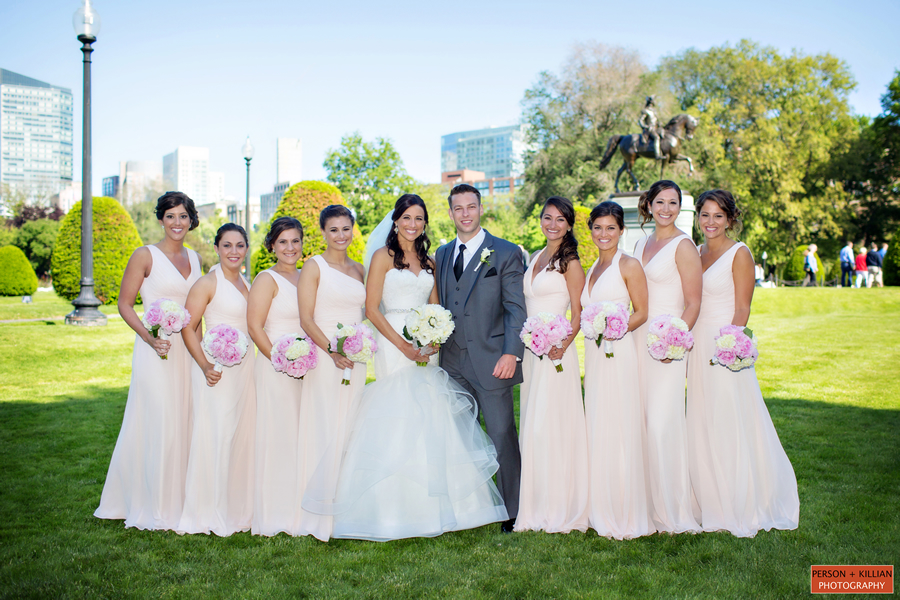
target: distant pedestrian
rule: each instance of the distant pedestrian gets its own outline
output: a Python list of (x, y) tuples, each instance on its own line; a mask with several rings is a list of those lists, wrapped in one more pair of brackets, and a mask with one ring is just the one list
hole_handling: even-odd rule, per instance
[(805, 252), (804, 266), (804, 270), (806, 274), (802, 284), (804, 286), (808, 286), (810, 285), (814, 287), (818, 286), (817, 276), (818, 272), (817, 248), (816, 244), (810, 244)]
[(764, 279), (764, 271), (762, 265), (756, 262), (754, 269), (755, 279), (755, 286), (760, 288)]
[(882, 256), (878, 250), (877, 244), (873, 242), (870, 247), (870, 249), (866, 256), (866, 264), (868, 272), (867, 288), (871, 288), (875, 284), (879, 287), (883, 287), (883, 282), (882, 269), (883, 261)]
[(882, 248), (878, 251), (881, 256), (883, 262), (888, 248), (888, 244), (886, 243), (882, 243)]
[(848, 240), (845, 246), (840, 250), (841, 278), (841, 287), (852, 287), (852, 281), (855, 268), (855, 259), (853, 249), (853, 242)]
[(858, 254), (855, 259), (856, 276), (855, 287), (860, 288), (865, 284), (867, 284), (868, 274), (868, 269), (866, 264), (867, 254), (865, 246), (861, 246)]

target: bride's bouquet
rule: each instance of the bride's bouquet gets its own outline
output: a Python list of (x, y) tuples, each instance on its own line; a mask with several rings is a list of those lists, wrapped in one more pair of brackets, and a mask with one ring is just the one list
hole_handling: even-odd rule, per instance
[[(520, 333), (520, 338), (528, 349), (542, 360), (544, 355), (548, 354), (553, 347), (562, 348), (564, 342), (573, 332), (571, 325), (565, 316), (542, 311), (538, 315), (527, 318)], [(560, 360), (552, 360), (557, 372), (564, 371)]]
[(685, 322), (681, 319), (666, 314), (658, 316), (650, 322), (647, 340), (648, 351), (652, 358), (661, 361), (666, 359), (677, 360), (684, 358), (685, 352), (693, 347), (694, 342), (693, 336)]
[(201, 343), (203, 350), (215, 361), (214, 370), (221, 372), (223, 367), (229, 367), (239, 364), (246, 354), (249, 347), (249, 340), (245, 334), (232, 326), (225, 324), (220, 324), (213, 327), (206, 332)]
[[(405, 338), (413, 342), (417, 349), (430, 345), (436, 349), (448, 339), (455, 329), (455, 325), (450, 311), (439, 305), (433, 304), (426, 304), (420, 307), (412, 309), (407, 315), (405, 325), (402, 332)], [(417, 366), (427, 366), (429, 362), (422, 362), (416, 361)]]
[(282, 372), (293, 378), (302, 379), (308, 371), (316, 367), (318, 363), (317, 348), (309, 338), (295, 333), (280, 336), (273, 345), (270, 353), (271, 363), (276, 372)]
[(729, 324), (720, 328), (719, 335), (715, 339), (716, 348), (714, 357), (710, 361), (710, 365), (722, 365), (735, 372), (753, 366), (758, 357), (757, 340), (752, 331), (748, 328)]
[[(179, 332), (190, 323), (191, 315), (187, 310), (176, 302), (165, 298), (160, 298), (149, 305), (142, 318), (142, 322), (154, 338), (168, 339), (169, 336)], [(167, 355), (162, 355), (162, 359), (167, 361)]]
[(604, 301), (591, 304), (585, 307), (581, 315), (581, 328), (584, 333), (585, 338), (596, 342), (598, 349), (603, 341), (606, 358), (612, 358), (614, 355), (612, 341), (621, 339), (627, 333), (630, 315), (626, 304)]
[[(372, 358), (377, 350), (377, 344), (372, 330), (363, 323), (348, 326), (338, 323), (336, 332), (329, 342), (329, 352), (339, 353), (354, 362), (365, 363)], [(352, 369), (346, 368), (343, 372), (342, 385), (349, 385)]]

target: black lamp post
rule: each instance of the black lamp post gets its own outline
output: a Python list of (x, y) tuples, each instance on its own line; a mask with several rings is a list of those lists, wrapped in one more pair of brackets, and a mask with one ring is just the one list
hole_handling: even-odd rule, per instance
[(78, 41), (82, 42), (83, 62), (83, 153), (81, 224), (81, 287), (79, 296), (71, 303), (76, 307), (66, 318), (66, 324), (89, 326), (105, 326), (108, 318), (96, 308), (102, 303), (94, 295), (93, 267), (92, 194), (91, 179), (92, 175), (91, 160), (91, 62), (92, 46), (100, 29), (100, 17), (91, 4), (91, 0), (83, 0), (83, 5), (72, 18)]
[[(246, 164), (246, 195), (245, 218), (245, 229), (249, 238), (251, 233), (250, 224), (250, 205), (249, 186), (250, 164), (254, 154), (254, 148), (248, 136), (242, 148), (242, 154)], [(247, 280), (252, 280), (251, 269), (251, 250), (248, 243), (247, 254), (245, 260), (245, 269)]]

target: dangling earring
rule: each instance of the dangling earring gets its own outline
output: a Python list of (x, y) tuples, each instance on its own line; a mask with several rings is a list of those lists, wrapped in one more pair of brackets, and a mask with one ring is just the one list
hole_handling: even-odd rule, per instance
[(399, 233), (399, 228), (396, 224), (394, 227), (394, 231), (395, 233)]

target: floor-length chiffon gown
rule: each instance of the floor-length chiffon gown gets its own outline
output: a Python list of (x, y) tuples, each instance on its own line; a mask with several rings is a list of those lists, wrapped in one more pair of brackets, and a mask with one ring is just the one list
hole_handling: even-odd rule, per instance
[[(184, 510), (176, 531), (180, 533), (213, 533), (222, 537), (250, 529), (253, 510), (253, 489), (256, 394), (254, 378), (254, 347), (248, 334), (246, 297), (225, 277), (220, 265), (214, 265), (210, 271), (216, 275), (216, 291), (204, 313), (206, 332), (219, 324), (230, 325), (245, 335), (250, 343), (246, 354), (240, 364), (222, 368), (222, 375), (215, 387), (208, 386), (203, 372), (194, 360), (191, 374), (193, 418), (192, 435), (186, 481)], [(249, 284), (240, 276), (240, 284), (249, 289)]]
[[(352, 371), (349, 385), (342, 385), (343, 369), (337, 368), (325, 349), (320, 349), (319, 365), (304, 377), (301, 393), (299, 421), (298, 488), (297, 503), (301, 502), (308, 484), (319, 468), (323, 477), (316, 477), (319, 494), (333, 495), (336, 488), (342, 453), (348, 432), (347, 428), (350, 411), (358, 403), (366, 381), (366, 364), (356, 363)], [(329, 265), (320, 254), (311, 258), (319, 266), (319, 281), (313, 318), (316, 324), (329, 340), (336, 332), (338, 324), (355, 325), (363, 321), (366, 291), (363, 283)], [(293, 535), (312, 535), (323, 542), (332, 537), (333, 516), (314, 513), (301, 509), (292, 531)]]
[(763, 399), (753, 366), (734, 373), (723, 366), (708, 364), (715, 351), (715, 340), (721, 327), (731, 323), (734, 315), (735, 297), (732, 266), (735, 255), (745, 244), (737, 242), (703, 273), (703, 294), (700, 314), (693, 331), (695, 344), (688, 361), (688, 384), (687, 423), (691, 480), (700, 511), (700, 521), (704, 531), (727, 530), (739, 537), (752, 537), (761, 529), (796, 529), (799, 519), (799, 502), (796, 478), (791, 464), (783, 449)]
[[(693, 514), (692, 498), (687, 451), (685, 408), (686, 359), (665, 363), (655, 360), (648, 353), (646, 343), (649, 324), (655, 317), (665, 314), (680, 318), (684, 309), (684, 299), (681, 279), (675, 260), (676, 249), (681, 242), (689, 237), (683, 234), (672, 239), (643, 266), (647, 280), (649, 299), (648, 321), (635, 332), (646, 432), (645, 456), (650, 497), (651, 522), (658, 531), (671, 533), (696, 532), (701, 530)], [(644, 237), (636, 243), (635, 254), (643, 264), (643, 253), (648, 238)]]
[[(124, 519), (126, 527), (155, 530), (176, 528), (183, 509), (185, 480), (191, 431), (190, 366), (193, 361), (179, 334), (171, 336), (167, 360), (162, 360), (156, 352), (136, 334), (132, 362), (132, 375), (121, 428), (110, 463), (99, 506), (93, 515), (99, 518)], [(144, 308), (163, 297), (184, 306), (190, 288), (201, 275), (200, 259), (194, 251), (188, 250), (191, 272), (186, 279), (157, 246), (148, 245), (152, 261), (151, 271), (141, 284), (140, 293)]]
[[(257, 405), (255, 455), (254, 507), (251, 530), (254, 535), (274, 536), (280, 532), (291, 534), (300, 516), (300, 487), (298, 483), (298, 469), (300, 397), (303, 381), (275, 371), (269, 359), (260, 352), (256, 355), (255, 374)], [(297, 287), (272, 268), (260, 273), (256, 277), (271, 277), (276, 283), (278, 291), (271, 303), (264, 326), (265, 333), (272, 343), (285, 334), (304, 334), (300, 324)], [(332, 362), (319, 351), (319, 365), (323, 364), (323, 359)]]
[[(590, 527), (602, 536), (617, 539), (629, 539), (653, 533), (655, 529), (650, 519), (645, 468), (644, 431), (635, 331), (612, 343), (613, 357), (607, 357), (603, 342), (598, 349), (595, 341), (585, 340), (585, 358), (584, 397), (588, 436), (590, 477)], [(613, 258), (611, 263), (591, 287), (590, 281), (597, 262), (590, 269), (581, 299), (582, 306), (604, 301), (631, 305), (631, 299), (620, 269), (620, 262), (624, 255), (620, 249)]]
[[(378, 332), (378, 351), (374, 359), (376, 381), (367, 385), (353, 415), (335, 492), (324, 497), (317, 492), (322, 486), (310, 483), (303, 507), (334, 516), (333, 537), (383, 541), (414, 537), (434, 537), (448, 531), (468, 529), (508, 519), (507, 511), (492, 478), (497, 469), (496, 450), (476, 420), (474, 399), (432, 361), (427, 367), (418, 366)], [(391, 269), (385, 274), (381, 311), (396, 332), (402, 332), (409, 310), (427, 303), (434, 284), (434, 276), (426, 271), (415, 274), (408, 270)]]
[[(519, 440), (522, 459), (519, 506), (515, 531), (540, 530), (550, 533), (567, 533), (573, 530), (587, 531), (588, 525), (588, 505), (589, 491), (587, 435), (577, 348), (572, 344), (564, 353), (561, 364), (564, 371), (558, 373), (550, 358), (541, 359), (526, 350), (523, 359), (523, 380), (520, 391), (520, 427)], [(540, 253), (532, 259), (524, 277), (524, 293), (528, 318), (543, 312), (566, 316), (570, 301), (565, 275), (548, 267), (534, 274)]]

